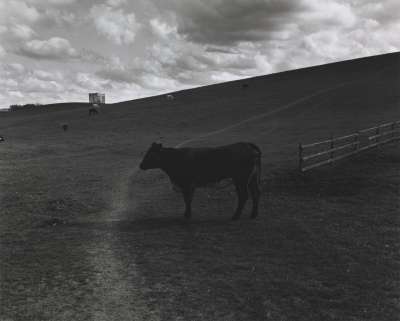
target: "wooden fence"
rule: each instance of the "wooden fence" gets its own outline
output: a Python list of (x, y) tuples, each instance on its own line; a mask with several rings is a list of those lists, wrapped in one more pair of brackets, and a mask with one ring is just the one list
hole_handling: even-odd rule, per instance
[(353, 134), (334, 138), (333, 136), (326, 140), (309, 144), (299, 144), (299, 170), (304, 172), (317, 167), (328, 164), (332, 164), (334, 162), (372, 148), (400, 139), (400, 121), (387, 123), (371, 128), (361, 130)]

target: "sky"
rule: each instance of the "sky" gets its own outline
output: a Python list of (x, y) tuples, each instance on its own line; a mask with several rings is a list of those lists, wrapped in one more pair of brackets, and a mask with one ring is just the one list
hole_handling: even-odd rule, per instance
[(134, 99), (204, 85), (377, 54), (400, 51), (400, 0), (153, 0), (0, 0), (0, 109), (12, 104), (65, 102), (70, 101), (88, 101), (88, 92), (104, 92), (108, 103)]

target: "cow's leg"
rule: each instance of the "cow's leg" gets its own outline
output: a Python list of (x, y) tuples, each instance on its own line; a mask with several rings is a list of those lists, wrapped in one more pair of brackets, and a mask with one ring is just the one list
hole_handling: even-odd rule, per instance
[(253, 204), (252, 208), (251, 217), (252, 218), (256, 218), (258, 214), (258, 205), (260, 197), (261, 192), (260, 189), (258, 177), (255, 174), (251, 179), (249, 184), (249, 188)]
[(185, 209), (184, 216), (186, 219), (190, 219), (191, 215), (191, 204), (193, 197), (194, 192), (194, 188), (190, 187), (186, 187), (182, 189), (183, 196), (185, 204)]
[(238, 198), (238, 205), (236, 210), (232, 218), (234, 220), (239, 219), (243, 209), (248, 199), (248, 190), (247, 181), (245, 180), (237, 180), (233, 183), (235, 183), (236, 190)]

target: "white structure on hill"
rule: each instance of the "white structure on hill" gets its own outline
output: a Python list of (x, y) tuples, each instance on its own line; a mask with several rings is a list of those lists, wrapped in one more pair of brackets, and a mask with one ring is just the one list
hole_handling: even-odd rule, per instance
[(96, 104), (105, 104), (105, 94), (101, 93), (89, 93), (89, 103)]

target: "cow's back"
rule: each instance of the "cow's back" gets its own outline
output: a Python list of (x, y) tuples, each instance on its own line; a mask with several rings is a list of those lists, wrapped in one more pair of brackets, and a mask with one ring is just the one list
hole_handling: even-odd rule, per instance
[(181, 172), (183, 176), (190, 180), (194, 181), (195, 185), (201, 186), (228, 178), (235, 178), (248, 175), (254, 166), (255, 160), (261, 156), (261, 152), (257, 146), (253, 144), (243, 142), (211, 148), (184, 148), (183, 158), (181, 166)]

